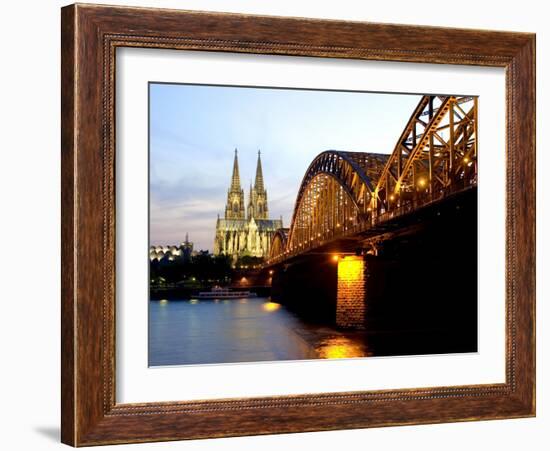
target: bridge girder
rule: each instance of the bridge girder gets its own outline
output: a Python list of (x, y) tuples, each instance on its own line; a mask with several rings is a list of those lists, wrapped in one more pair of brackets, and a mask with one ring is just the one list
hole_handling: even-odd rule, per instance
[(371, 200), (371, 208), (377, 217), (407, 205), (419, 205), (442, 197), (451, 192), (477, 184), (477, 97), (437, 96), (423, 96), (408, 122), (381, 174)]

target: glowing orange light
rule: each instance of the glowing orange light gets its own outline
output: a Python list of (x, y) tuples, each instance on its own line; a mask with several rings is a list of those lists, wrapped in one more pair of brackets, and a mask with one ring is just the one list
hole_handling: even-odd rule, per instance
[(332, 260), (335, 262), (338, 262), (339, 258), (339, 256), (335, 254), (335, 255), (332, 256)]
[(394, 201), (395, 199), (395, 195), (391, 194), (389, 197), (390, 201)]
[(272, 275), (274, 271), (273, 270), (269, 270), (269, 274)]
[(418, 180), (418, 186), (422, 188), (426, 186), (427, 182), (425, 178), (421, 178), (419, 179)]
[(372, 354), (361, 345), (346, 337), (331, 337), (324, 340), (316, 347), (320, 358), (326, 359), (349, 358), (363, 357)]
[(463, 159), (464, 163), (468, 163), (470, 160), (466, 155)]
[(267, 312), (272, 312), (278, 310), (281, 306), (282, 305), (274, 302), (268, 302), (263, 304), (262, 305), (262, 309)]

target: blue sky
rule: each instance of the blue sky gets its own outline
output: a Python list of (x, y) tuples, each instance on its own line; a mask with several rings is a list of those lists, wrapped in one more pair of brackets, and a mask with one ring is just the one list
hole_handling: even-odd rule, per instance
[(238, 149), (241, 181), (247, 204), (249, 183), (254, 180), (258, 148), (262, 153), (263, 170), (271, 218), (283, 217), (284, 227), (289, 226), (298, 189), (305, 171), (315, 156), (327, 149), (383, 153), (391, 153), (400, 134), (420, 98), (416, 95), (237, 87), (206, 86), (151, 83), (150, 91), (150, 244), (179, 244), (187, 231), (196, 248), (212, 250), (217, 213), (222, 217), (231, 176), (234, 148)]

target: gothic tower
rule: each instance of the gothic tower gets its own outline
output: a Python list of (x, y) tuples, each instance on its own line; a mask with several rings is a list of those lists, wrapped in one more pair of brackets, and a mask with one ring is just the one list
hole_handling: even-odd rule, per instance
[(261, 162), (261, 152), (258, 151), (257, 165), (254, 186), (251, 190), (248, 208), (248, 219), (268, 219), (267, 191), (264, 186), (263, 174)]
[(224, 219), (218, 216), (216, 223), (216, 232), (214, 240), (214, 254), (230, 256), (233, 264), (236, 265), (240, 257), (250, 257), (265, 258), (269, 253), (272, 238), (276, 231), (283, 227), (282, 219), (268, 219), (267, 192), (264, 185), (260, 152), (258, 154), (256, 173), (254, 184), (250, 183), (250, 193), (247, 216), (245, 219), (244, 193), (241, 187), (237, 154), (237, 149), (235, 153), (231, 184), (228, 193)]
[(227, 202), (225, 212), (225, 219), (245, 219), (245, 211), (244, 192), (241, 188), (238, 161), (237, 149), (235, 149), (235, 153), (231, 183), (230, 187), (228, 191)]

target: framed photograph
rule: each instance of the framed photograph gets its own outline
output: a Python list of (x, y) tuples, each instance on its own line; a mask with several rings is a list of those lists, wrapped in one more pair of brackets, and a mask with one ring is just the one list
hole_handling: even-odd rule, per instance
[(62, 9), (62, 442), (78, 446), (535, 416), (535, 38), (534, 34), (75, 4)]

